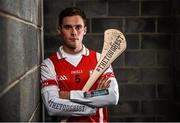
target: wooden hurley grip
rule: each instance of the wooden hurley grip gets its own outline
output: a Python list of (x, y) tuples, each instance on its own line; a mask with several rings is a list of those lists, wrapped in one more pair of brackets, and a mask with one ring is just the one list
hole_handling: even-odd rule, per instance
[(111, 64), (126, 48), (126, 41), (124, 35), (119, 31), (115, 29), (109, 29), (105, 31), (104, 40), (104, 44), (100, 59), (97, 64), (95, 69), (90, 77), (86, 83), (82, 90), (84, 91), (88, 91), (96, 81)]

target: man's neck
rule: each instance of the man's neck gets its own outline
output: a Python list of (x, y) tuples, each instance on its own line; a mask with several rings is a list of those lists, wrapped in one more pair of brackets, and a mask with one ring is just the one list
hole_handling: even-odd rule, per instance
[(64, 52), (65, 52), (69, 54), (76, 54), (80, 53), (83, 49), (83, 45), (81, 48), (68, 48), (64, 46), (63, 47)]

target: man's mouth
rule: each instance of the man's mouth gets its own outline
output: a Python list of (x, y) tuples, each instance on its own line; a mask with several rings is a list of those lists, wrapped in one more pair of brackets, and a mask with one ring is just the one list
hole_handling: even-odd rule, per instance
[(77, 38), (70, 38), (71, 41), (75, 41), (79, 39)]

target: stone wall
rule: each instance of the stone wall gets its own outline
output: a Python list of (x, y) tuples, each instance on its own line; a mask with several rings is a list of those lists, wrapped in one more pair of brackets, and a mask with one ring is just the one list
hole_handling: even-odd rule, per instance
[(43, 24), (42, 24), (43, 16), (42, 9), (43, 5), (42, 0), (0, 0), (0, 51), (1, 55), (0, 66), (0, 121), (30, 122), (33, 121), (41, 121), (41, 107), (40, 96), (39, 77), (40, 79), (39, 64), (41, 63), (43, 54)]

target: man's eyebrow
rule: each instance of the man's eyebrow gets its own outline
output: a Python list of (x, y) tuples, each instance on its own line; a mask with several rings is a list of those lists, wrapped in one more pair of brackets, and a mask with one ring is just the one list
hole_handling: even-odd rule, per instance
[(81, 24), (77, 24), (73, 25), (67, 24), (62, 25), (65, 26), (84, 26)]
[(71, 26), (73, 25), (67, 24), (62, 25), (65, 26)]

